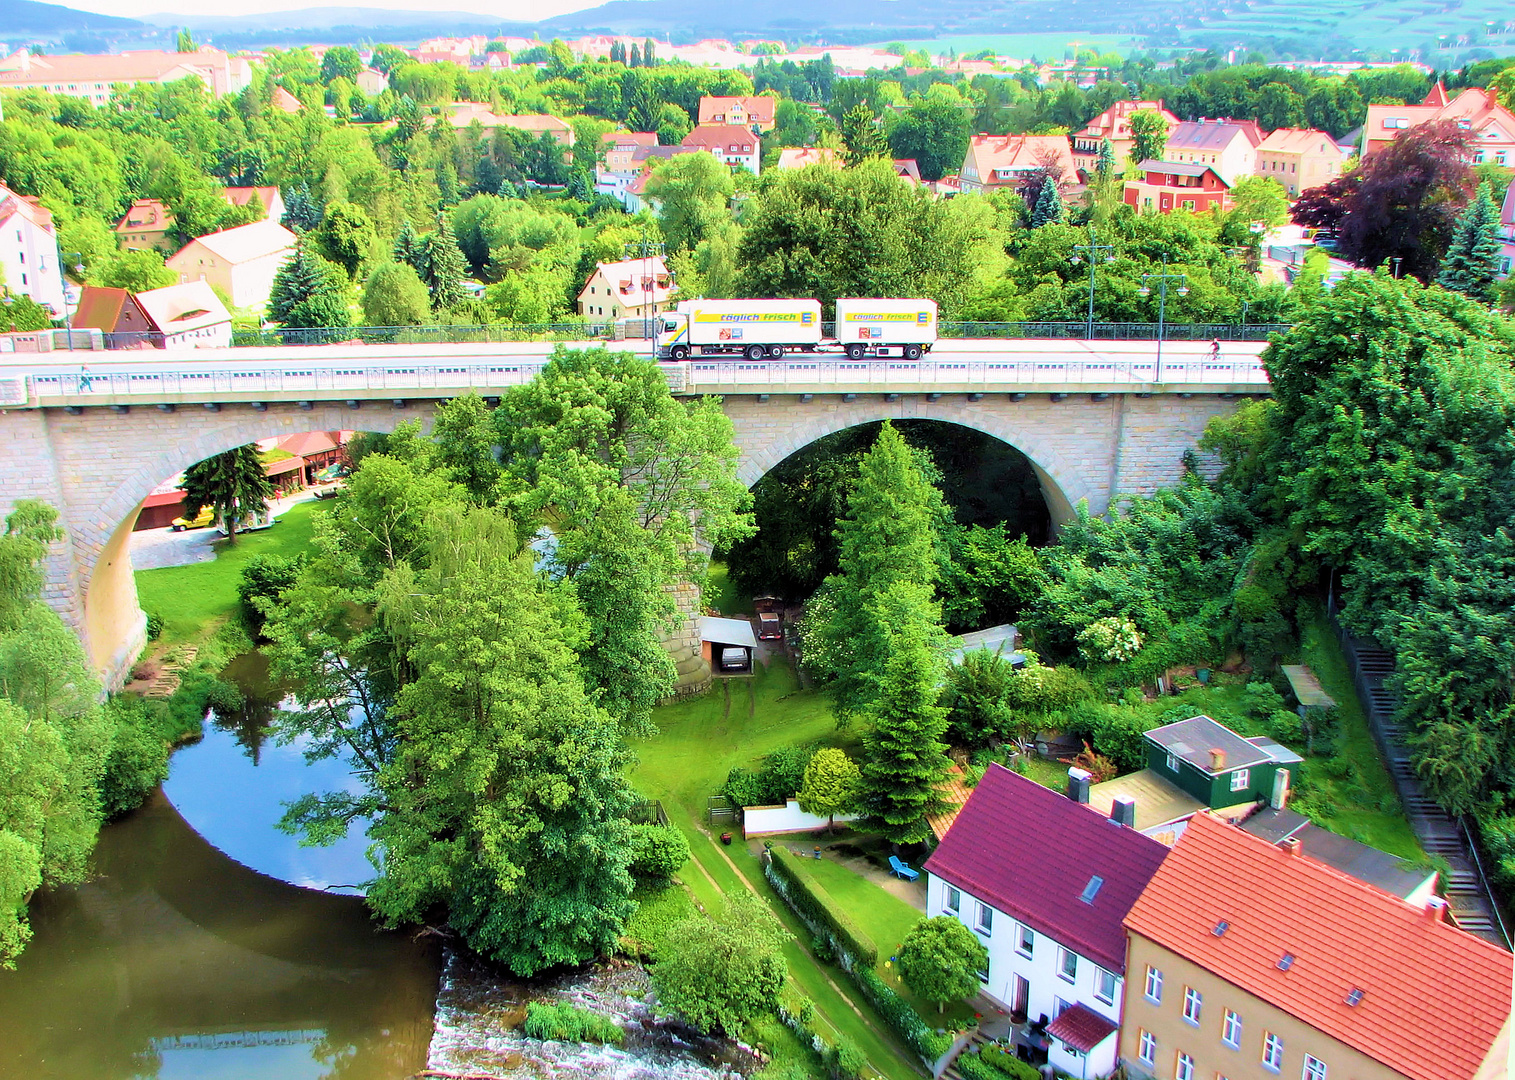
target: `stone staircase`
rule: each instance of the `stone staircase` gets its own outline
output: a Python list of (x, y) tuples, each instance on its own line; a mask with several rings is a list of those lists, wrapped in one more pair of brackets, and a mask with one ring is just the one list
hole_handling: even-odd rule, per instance
[(983, 1047), (994, 1042), (980, 1030), (976, 1030), (965, 1044), (949, 1059), (945, 1068), (938, 1074), (939, 1080), (966, 1080), (956, 1066), (957, 1059), (966, 1053), (977, 1053)]
[(143, 691), (143, 697), (165, 699), (171, 696), (178, 687), (184, 674), (195, 662), (198, 652), (198, 646), (185, 646), (171, 652), (171, 656)]
[(1385, 684), (1395, 667), (1394, 656), (1373, 641), (1353, 637), (1341, 625), (1332, 611), (1332, 618), (1372, 732), (1385, 759), (1408, 820), (1425, 852), (1445, 860), (1448, 868), (1444, 884), (1448, 909), (1460, 927), (1507, 949), (1511, 948), (1493, 898), (1481, 873), (1462, 824), (1426, 794), (1414, 769), (1396, 718), (1398, 700)]

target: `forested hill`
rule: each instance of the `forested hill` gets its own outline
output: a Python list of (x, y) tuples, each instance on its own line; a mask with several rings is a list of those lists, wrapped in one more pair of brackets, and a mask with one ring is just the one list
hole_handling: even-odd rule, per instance
[(75, 10), (61, 5), (42, 3), (31, 0), (0, 0), (0, 37), (14, 37), (18, 35), (54, 35), (88, 31), (120, 31), (144, 28), (142, 23), (136, 20)]
[(935, 37), (944, 35), (1052, 31), (1081, 31), (1097, 27), (1101, 33), (1144, 32), (1173, 21), (1178, 5), (1127, 0), (898, 0), (889, 4), (870, 0), (831, 0), (819, 5), (810, 0), (775, 0), (763, 5), (711, 3), (706, 0), (612, 0), (607, 4), (543, 21), (542, 32), (573, 34), (589, 32), (669, 35), (675, 40), (707, 37), (796, 39), (818, 35), (833, 43), (863, 43), (889, 38)]

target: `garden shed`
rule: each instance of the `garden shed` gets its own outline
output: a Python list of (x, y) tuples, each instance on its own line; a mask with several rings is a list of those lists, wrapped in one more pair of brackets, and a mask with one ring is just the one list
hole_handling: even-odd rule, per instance
[(701, 644), (702, 654), (715, 674), (750, 674), (752, 670), (752, 658), (758, 644), (752, 625), (748, 620), (703, 615), (700, 620)]

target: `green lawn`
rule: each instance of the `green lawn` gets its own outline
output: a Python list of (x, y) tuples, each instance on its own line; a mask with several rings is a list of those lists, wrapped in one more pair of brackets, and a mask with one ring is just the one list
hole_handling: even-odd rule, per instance
[(295, 555), (309, 549), (313, 533), (312, 518), (318, 507), (313, 501), (291, 505), (270, 529), (239, 536), (233, 546), (223, 538), (216, 541), (216, 558), (212, 561), (177, 567), (139, 571), (135, 575), (140, 604), (145, 611), (162, 616), (164, 623), (161, 642), (171, 644), (197, 639), (212, 631), (235, 612), (238, 600), (236, 591), (244, 564), (254, 556), (265, 554)]
[(1338, 705), (1337, 754), (1351, 765), (1351, 777), (1336, 781), (1320, 773), (1314, 760), (1306, 760), (1311, 783), (1327, 792), (1332, 815), (1316, 818), (1316, 824), (1384, 851), (1418, 862), (1426, 858), (1394, 794), (1393, 782), (1369, 730), (1363, 709), (1354, 689), (1345, 657), (1324, 614), (1319, 615), (1305, 625), (1302, 640), (1303, 659)]
[[(726, 894), (749, 889), (764, 899), (794, 937), (784, 948), (793, 980), (816, 1005), (819, 1028), (830, 1037), (844, 1036), (861, 1049), (876, 1072), (893, 1080), (920, 1076), (913, 1060), (838, 967), (818, 963), (808, 950), (809, 933), (765, 882), (758, 856), (740, 842), (723, 848), (703, 826), (708, 797), (716, 792), (733, 766), (750, 766), (780, 746), (819, 741), (840, 745), (847, 741), (837, 731), (827, 700), (817, 692), (800, 690), (791, 666), (776, 662), (747, 680), (722, 680), (704, 696), (657, 709), (653, 717), (660, 733), (635, 745), (639, 759), (630, 776), (640, 792), (661, 800), (670, 820), (689, 838), (693, 859), (678, 875), (702, 906), (715, 909)], [(870, 883), (862, 882), (886, 899), (901, 904)]]
[(712, 560), (708, 571), (706, 587), (703, 592), (703, 598), (705, 603), (723, 615), (747, 614), (751, 611), (751, 597), (746, 595), (731, 582), (726, 563)]

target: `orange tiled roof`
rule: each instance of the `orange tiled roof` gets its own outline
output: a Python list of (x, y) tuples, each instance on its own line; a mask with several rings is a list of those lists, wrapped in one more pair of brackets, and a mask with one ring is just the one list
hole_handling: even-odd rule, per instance
[[(1388, 893), (1203, 814), (1197, 814), (1125, 919), (1126, 927), (1414, 1080), (1468, 1080), (1476, 1073), (1511, 1012), (1512, 955)], [(1357, 1005), (1346, 1004), (1353, 989), (1364, 991)], [(1285, 971), (1277, 966), (1286, 953), (1295, 957)], [(1222, 920), (1229, 924), (1221, 936), (1212, 931)]]
[(940, 814), (928, 815), (928, 822), (938, 841), (942, 840), (955, 821), (971, 793), (964, 783), (966, 778), (960, 766), (954, 764), (949, 771), (947, 777), (937, 788), (948, 805)]

